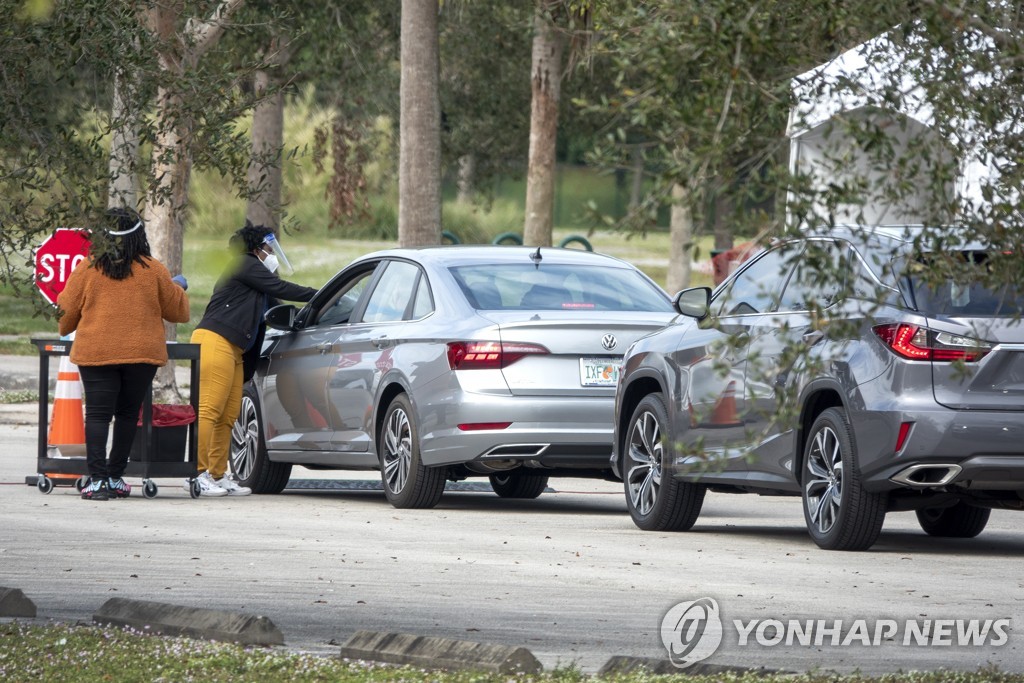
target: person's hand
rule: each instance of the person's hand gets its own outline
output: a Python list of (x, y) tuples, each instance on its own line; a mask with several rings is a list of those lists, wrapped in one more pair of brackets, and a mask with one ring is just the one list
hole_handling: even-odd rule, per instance
[(172, 281), (180, 286), (187, 291), (188, 287), (187, 279), (183, 275), (178, 275), (172, 277)]

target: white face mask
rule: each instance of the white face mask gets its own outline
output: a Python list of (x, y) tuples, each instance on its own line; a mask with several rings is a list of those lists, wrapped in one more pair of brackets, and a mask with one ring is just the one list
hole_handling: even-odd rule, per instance
[(265, 257), (262, 261), (262, 264), (272, 273), (276, 271), (279, 267), (279, 263), (278, 259), (276, 255), (270, 254)]

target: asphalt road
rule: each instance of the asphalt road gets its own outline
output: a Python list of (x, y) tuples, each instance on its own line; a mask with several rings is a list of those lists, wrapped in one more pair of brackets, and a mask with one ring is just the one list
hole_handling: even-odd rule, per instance
[[(533, 501), (506, 501), (484, 491), (447, 492), (436, 510), (394, 510), (380, 493), (346, 473), (318, 475), (297, 467), (293, 476), (319, 488), (289, 489), (279, 496), (192, 500), (174, 480), (161, 480), (158, 496), (100, 503), (81, 500), (73, 488), (58, 488), (46, 496), (23, 482), (35, 472), (37, 431), (30, 406), (25, 415), (7, 407), (0, 431), (0, 586), (21, 589), (39, 608), (38, 620), (88, 620), (109, 596), (262, 614), (273, 620), (294, 650), (331, 653), (357, 629), (405, 632), (528, 647), (546, 667), (574, 664), (593, 673), (613, 654), (665, 658), (660, 629), (663, 616), (676, 604), (708, 596), (718, 602), (724, 624), (722, 645), (705, 663), (797, 670), (817, 668), (870, 673), (941, 667), (968, 670), (990, 663), (1005, 670), (1024, 671), (1024, 601), (1024, 584), (1018, 564), (1024, 554), (1023, 516), (998, 510), (980, 538), (964, 541), (934, 540), (921, 533), (912, 513), (890, 514), (879, 542), (869, 553), (838, 553), (819, 550), (805, 534), (799, 500), (710, 494), (694, 531), (678, 534), (640, 532), (629, 520), (619, 485), (570, 479), (552, 480), (552, 491)], [(1010, 619), (1003, 644), (990, 637), (980, 645), (903, 644), (904, 627), (942, 619)], [(772, 619), (784, 624), (793, 619), (842, 623), (839, 639), (854, 643), (833, 645), (827, 630), (821, 644), (773, 644)], [(870, 644), (855, 629), (857, 619), (873, 625), (892, 620), (900, 629), (894, 637)], [(736, 619), (747, 629), (753, 619), (762, 620), (760, 645), (753, 627), (744, 646)]]

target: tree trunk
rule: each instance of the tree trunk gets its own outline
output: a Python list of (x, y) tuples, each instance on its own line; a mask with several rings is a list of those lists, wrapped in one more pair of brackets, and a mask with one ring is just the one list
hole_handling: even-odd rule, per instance
[(673, 187), (670, 220), (670, 248), (668, 272), (666, 278), (666, 291), (673, 294), (690, 285), (693, 244), (693, 217), (690, 203), (691, 199), (690, 193), (684, 185), (676, 183)]
[[(199, 60), (222, 36), (226, 26), (225, 20), (244, 4), (244, 0), (222, 0), (205, 21), (190, 19), (185, 23), (184, 35), (177, 31), (183, 19), (184, 3), (180, 0), (152, 4), (144, 16), (146, 27), (156, 42), (160, 67), (168, 76), (169, 85), (163, 85), (157, 90), (156, 129), (152, 155), (152, 185), (149, 191), (144, 212), (147, 232), (153, 255), (173, 274), (182, 273), (183, 237), (183, 219), (188, 200), (189, 183), (192, 160), (190, 147), (191, 121), (183, 114), (182, 97), (174, 82), (187, 68), (194, 69)], [(159, 370), (154, 381), (154, 400), (179, 403), (182, 399), (175, 380), (172, 362)], [(165, 333), (168, 340), (176, 340), (176, 325), (165, 322)]]
[(137, 172), (139, 148), (139, 138), (136, 114), (138, 110), (132, 78), (121, 70), (115, 76), (113, 100), (111, 116), (113, 125), (113, 131), (109, 159), (110, 184), (108, 190), (108, 208), (124, 207), (137, 209), (139, 186)]
[(636, 211), (639, 207), (642, 195), (644, 175), (644, 158), (643, 149), (638, 145), (633, 147), (632, 152), (632, 174), (629, 201), (629, 209), (630, 213)]
[(474, 154), (470, 153), (459, 157), (457, 188), (457, 203), (469, 205), (472, 201), (475, 187), (476, 157)]
[(270, 227), (277, 233), (280, 227), (282, 180), (281, 151), (283, 147), (283, 125), (284, 97), (282, 91), (278, 90), (267, 96), (267, 91), (275, 87), (274, 78), (268, 70), (258, 70), (255, 76), (255, 91), (260, 100), (254, 109), (252, 131), (252, 159), (248, 173), (248, 187), (250, 196), (245, 217), (254, 224)]
[(402, 0), (401, 15), (401, 36), (399, 201), (398, 233), (400, 246), (438, 245), (441, 240), (441, 161), (440, 136), (439, 67), (438, 0)]
[(531, 117), (525, 211), (524, 244), (532, 246), (551, 246), (552, 240), (555, 175), (555, 159), (562, 63), (564, 48), (564, 38), (551, 21), (548, 12), (553, 10), (560, 0), (544, 0), (534, 19), (535, 30), (532, 49), (531, 86), (532, 90)]
[(715, 201), (714, 234), (714, 245), (715, 250), (724, 251), (731, 249), (734, 245), (734, 240), (731, 228), (731, 224), (729, 217), (733, 210), (733, 202), (728, 198), (720, 193)]
[[(167, 267), (172, 274), (182, 273), (183, 259), (183, 226), (181, 221), (187, 202), (191, 160), (178, 124), (158, 131), (154, 142), (153, 157), (153, 176), (156, 180), (147, 200), (145, 215), (147, 232), (153, 256)], [(181, 402), (182, 398), (176, 384), (172, 362), (158, 370), (154, 383), (154, 399), (163, 402)], [(163, 89), (159, 89), (157, 115), (166, 121), (169, 113), (176, 108), (178, 97)], [(176, 324), (165, 322), (165, 334), (167, 340), (177, 340)]]

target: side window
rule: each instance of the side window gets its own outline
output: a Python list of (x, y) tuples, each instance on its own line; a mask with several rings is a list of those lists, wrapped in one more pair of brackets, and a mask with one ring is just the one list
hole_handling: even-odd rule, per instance
[(419, 270), (415, 265), (401, 261), (391, 261), (371, 293), (362, 317), (362, 322), (386, 322), (403, 320), (412, 300)]
[(834, 240), (810, 240), (798, 259), (780, 300), (779, 311), (804, 311), (814, 309), (826, 309), (838, 301), (842, 296), (846, 286), (848, 255)]
[(375, 269), (371, 269), (345, 282), (318, 311), (314, 324), (318, 326), (329, 326), (347, 323), (361, 296), (365, 290), (373, 275)]
[(430, 289), (428, 285), (426, 276), (421, 274), (417, 287), (416, 294), (414, 300), (411, 318), (415, 320), (425, 317), (433, 311), (433, 304)]
[(788, 272), (792, 250), (774, 249), (763, 254), (740, 272), (727, 289), (719, 294), (712, 306), (719, 316), (744, 315), (770, 312), (774, 309), (779, 297), (779, 292)]

